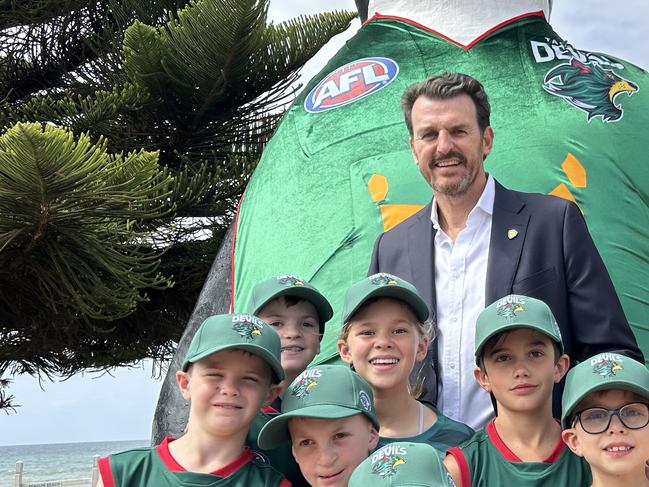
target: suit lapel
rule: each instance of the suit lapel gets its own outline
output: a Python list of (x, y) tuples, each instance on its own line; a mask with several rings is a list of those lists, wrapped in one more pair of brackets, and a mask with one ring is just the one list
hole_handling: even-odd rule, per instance
[(499, 298), (511, 293), (514, 277), (519, 264), (523, 245), (530, 216), (524, 209), (524, 203), (517, 197), (515, 193), (503, 187), (496, 180), (495, 187), (494, 209), (493, 213), (486, 281), (485, 304), (487, 306)]
[(434, 315), (436, 308), (436, 300), (434, 286), (434, 249), (433, 240), (435, 232), (430, 218), (432, 209), (432, 201), (428, 205), (418, 212), (417, 216), (410, 226), (408, 232), (408, 255), (410, 262), (413, 284), (430, 307)]

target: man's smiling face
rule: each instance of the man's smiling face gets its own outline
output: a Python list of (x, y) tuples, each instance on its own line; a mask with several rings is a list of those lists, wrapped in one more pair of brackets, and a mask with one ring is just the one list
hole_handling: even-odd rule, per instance
[(460, 197), (475, 186), (483, 185), (486, 178), (483, 161), (492, 148), (493, 140), (493, 132), (490, 126), (481, 131), (478, 124), (475, 104), (468, 95), (463, 94), (447, 99), (431, 99), (421, 95), (414, 103), (411, 116), (413, 133), (410, 144), (413, 155), (421, 173), (437, 195)]

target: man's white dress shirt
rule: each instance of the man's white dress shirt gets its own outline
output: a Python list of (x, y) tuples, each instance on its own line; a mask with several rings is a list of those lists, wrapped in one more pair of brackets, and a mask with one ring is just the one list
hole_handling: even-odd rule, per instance
[(431, 219), (436, 230), (434, 241), (434, 253), (437, 325), (439, 330), (438, 347), (438, 360), (440, 384), (440, 392), (437, 406), (443, 414), (453, 419), (463, 422), (476, 429), (484, 426), (494, 415), (489, 394), (480, 388), (474, 377), (475, 324), (479, 314), (485, 307), (486, 278), (494, 200), (494, 179), (488, 175), (487, 183), (479, 200), (469, 214), (465, 228), (461, 230), (454, 243), (441, 229), (438, 220), (437, 201), (433, 200)]

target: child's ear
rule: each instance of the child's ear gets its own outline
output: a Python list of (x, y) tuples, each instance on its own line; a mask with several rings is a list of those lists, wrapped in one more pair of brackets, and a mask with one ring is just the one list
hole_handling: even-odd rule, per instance
[(350, 349), (346, 341), (342, 339), (338, 339), (337, 344), (338, 351), (341, 358), (344, 362), (350, 365), (352, 364), (352, 360), (351, 356)]
[(176, 380), (181, 394), (185, 400), (190, 400), (190, 394), (188, 384), (189, 386), (190, 376), (189, 372), (177, 371), (176, 374)]
[(263, 407), (268, 406), (278, 397), (282, 390), (282, 386), (278, 384), (273, 384), (269, 387), (267, 395), (262, 406)]
[(570, 360), (568, 354), (563, 354), (559, 359), (555, 365), (554, 382), (559, 383), (568, 371), (570, 364)]
[(574, 453), (579, 456), (583, 457), (583, 453), (578, 437), (574, 428), (570, 428), (562, 431), (561, 435), (564, 442), (570, 449)]
[(375, 427), (373, 427), (375, 426), (370, 424), (370, 440), (368, 445), (369, 449), (368, 453), (373, 451), (376, 447), (378, 443), (379, 439), (379, 434)]
[(481, 368), (476, 366), (474, 369), (474, 376), (481, 388), (490, 393), (491, 393), (491, 388), (490, 381), (487, 374)]
[(420, 338), (417, 349), (416, 357), (416, 361), (419, 362), (423, 360), (426, 356), (428, 349), (429, 340), (427, 336), (421, 335)]

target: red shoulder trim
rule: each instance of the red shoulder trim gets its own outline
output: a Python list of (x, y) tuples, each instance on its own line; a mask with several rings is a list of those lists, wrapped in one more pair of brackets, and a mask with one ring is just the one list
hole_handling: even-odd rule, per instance
[(276, 410), (276, 409), (269, 405), (270, 406), (266, 406), (262, 407), (261, 412), (271, 414), (279, 414), (280, 412)]
[(470, 487), (471, 483), (470, 472), (467, 460), (462, 450), (458, 447), (454, 447), (447, 450), (447, 453), (452, 456), (456, 461), (460, 470), (460, 487)]
[(167, 437), (155, 448), (160, 458), (167, 468), (171, 471), (177, 471), (181, 472), (186, 470), (183, 466), (179, 464), (171, 454), (169, 448), (169, 444), (176, 439), (174, 438)]
[(509, 19), (498, 24), (485, 32), (466, 45), (454, 40), (443, 34), (410, 19), (402, 17), (389, 15), (384, 15), (376, 13), (364, 23), (367, 23), (373, 20), (388, 19), (397, 20), (405, 22), (432, 33), (448, 41), (461, 47), (466, 50), (470, 49), (479, 42), (496, 31), (518, 20), (529, 17), (545, 17), (544, 11), (540, 11), (527, 13)]
[(513, 452), (509, 448), (504, 442), (497, 432), (495, 425), (495, 419), (491, 420), (485, 428), (489, 438), (498, 451), (502, 454), (505, 459), (510, 462), (521, 462), (521, 459)]
[[(241, 455), (236, 459), (230, 463), (210, 473), (222, 477), (226, 477), (237, 471), (255, 458), (254, 455), (249, 447), (245, 447)], [(169, 448), (169, 444), (176, 439), (167, 437), (155, 448), (166, 467), (171, 471), (177, 471), (181, 472), (186, 470), (183, 466), (179, 464), (171, 454)]]
[(110, 462), (109, 457), (103, 457), (98, 459), (98, 465), (99, 473), (101, 477), (104, 487), (116, 487), (115, 483), (110, 466)]
[(238, 229), (238, 223), (240, 212), (242, 202), (245, 195), (245, 190), (244, 192), (239, 200), (235, 216), (234, 225), (232, 246), (231, 255), (231, 278), (230, 301), (229, 312), (232, 313), (234, 312), (235, 299), (235, 254), (236, 240)]
[(286, 479), (283, 479), (280, 484), (279, 487), (292, 487), (292, 486), (291, 482)]
[(243, 452), (239, 457), (229, 464), (211, 473), (218, 476), (222, 477), (226, 477), (232, 474), (247, 464), (255, 458), (255, 456), (250, 448), (246, 446)]

